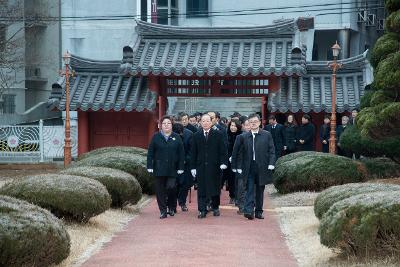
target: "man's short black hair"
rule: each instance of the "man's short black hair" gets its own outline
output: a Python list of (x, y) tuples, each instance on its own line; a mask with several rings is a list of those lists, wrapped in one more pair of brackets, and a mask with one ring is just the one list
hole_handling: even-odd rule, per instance
[(183, 125), (179, 123), (174, 123), (172, 126), (172, 130), (173, 132), (178, 134), (181, 135), (183, 133), (184, 129)]
[(307, 114), (303, 114), (305, 115), (301, 116), (309, 121), (311, 121), (311, 116)]
[(239, 119), (240, 123), (243, 124), (244, 124), (247, 119), (248, 121), (248, 116), (242, 115), (244, 116), (240, 116)]
[(218, 112), (214, 112), (216, 116), (217, 119), (220, 119), (221, 118), (221, 114)]
[(272, 114), (268, 116), (268, 120), (276, 120), (276, 119), (275, 115)]
[(189, 116), (189, 120), (191, 118), (196, 118), (196, 114), (193, 114)]
[(260, 116), (256, 113), (253, 113), (248, 116), (248, 120), (253, 119), (251, 118), (256, 118), (260, 121), (261, 120)]
[(179, 112), (177, 116), (177, 120), (180, 121), (181, 121), (183, 117), (187, 116), (189, 118), (188, 114), (184, 112)]

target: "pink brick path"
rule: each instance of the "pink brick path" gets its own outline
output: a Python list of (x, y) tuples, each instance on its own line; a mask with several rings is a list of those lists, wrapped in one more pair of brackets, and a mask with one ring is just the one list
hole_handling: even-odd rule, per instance
[(235, 266), (277, 266), (282, 267), (297, 266), (296, 261), (290, 253), (280, 230), (277, 220), (277, 215), (270, 209), (269, 200), (265, 198), (265, 220), (259, 220), (249, 221), (242, 216), (236, 215), (236, 208), (229, 206), (227, 192), (223, 191), (221, 199), (221, 217), (215, 217), (208, 215), (206, 219), (197, 220), (197, 211), (196, 194), (192, 194), (192, 202), (189, 206), (189, 212), (179, 212), (173, 217), (162, 220), (158, 219), (159, 213), (155, 198), (142, 211), (140, 215), (129, 223), (124, 231), (119, 233), (98, 253), (92, 256), (83, 266), (111, 266), (115, 267), (124, 266), (220, 266), (228, 267)]

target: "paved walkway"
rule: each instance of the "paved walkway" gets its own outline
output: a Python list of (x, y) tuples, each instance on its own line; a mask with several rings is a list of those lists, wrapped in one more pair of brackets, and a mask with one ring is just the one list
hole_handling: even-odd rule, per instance
[(277, 220), (277, 215), (269, 207), (269, 199), (265, 199), (266, 204), (265, 219), (250, 221), (243, 217), (236, 214), (236, 208), (227, 204), (228, 200), (227, 192), (223, 191), (221, 199), (221, 217), (214, 217), (208, 213), (207, 219), (197, 219), (197, 206), (195, 193), (192, 194), (192, 202), (189, 206), (189, 212), (179, 212), (173, 217), (162, 220), (158, 219), (159, 213), (155, 198), (143, 210), (140, 216), (130, 222), (124, 231), (116, 235), (101, 251), (90, 258), (83, 266), (180, 266), (222, 266), (226, 267), (237, 266), (277, 266), (282, 267), (297, 266), (296, 261), (290, 253), (280, 230)]

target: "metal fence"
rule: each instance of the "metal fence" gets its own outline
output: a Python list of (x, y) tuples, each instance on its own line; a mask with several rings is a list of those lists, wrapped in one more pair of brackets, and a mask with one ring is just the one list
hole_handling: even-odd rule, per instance
[[(59, 160), (64, 158), (63, 154), (65, 133), (64, 126), (43, 126), (43, 121), (40, 121), (38, 125), (6, 126), (0, 126), (0, 162), (41, 162)], [(72, 157), (77, 158), (77, 126), (71, 126)]]

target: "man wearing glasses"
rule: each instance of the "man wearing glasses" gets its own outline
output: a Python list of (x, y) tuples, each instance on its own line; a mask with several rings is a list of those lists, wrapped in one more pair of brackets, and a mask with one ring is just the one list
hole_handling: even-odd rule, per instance
[(276, 158), (275, 155), (275, 149), (272, 137), (269, 132), (260, 129), (260, 118), (258, 114), (251, 114), (248, 119), (250, 124), (250, 131), (243, 134), (243, 141), (240, 149), (239, 150), (240, 155), (237, 157), (241, 159), (236, 164), (237, 171), (242, 173), (245, 180), (247, 177), (245, 201), (243, 211), (245, 217), (250, 220), (256, 219), (264, 219), (263, 212), (263, 206), (265, 185), (272, 183), (272, 171), (274, 168)]

